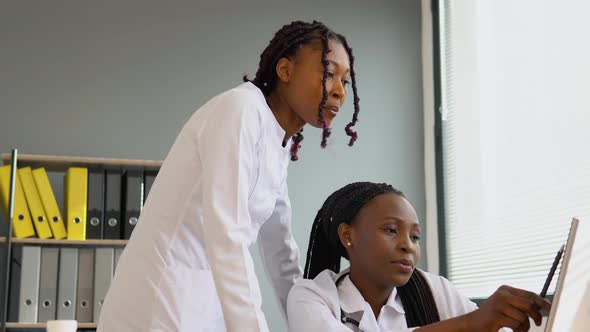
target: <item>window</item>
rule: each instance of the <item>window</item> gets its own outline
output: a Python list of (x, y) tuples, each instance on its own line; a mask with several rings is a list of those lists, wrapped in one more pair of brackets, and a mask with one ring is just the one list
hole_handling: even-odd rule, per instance
[(581, 1), (575, 4), (553, 2), (494, 0), (470, 1), (442, 0), (440, 4), (440, 35), (442, 143), (442, 166), (444, 207), (445, 249), (447, 277), (469, 298), (487, 298), (503, 283), (537, 292), (541, 289), (556, 252), (565, 240), (572, 216), (580, 216), (583, 221), (590, 222), (590, 95), (590, 36), (584, 26), (590, 3)]

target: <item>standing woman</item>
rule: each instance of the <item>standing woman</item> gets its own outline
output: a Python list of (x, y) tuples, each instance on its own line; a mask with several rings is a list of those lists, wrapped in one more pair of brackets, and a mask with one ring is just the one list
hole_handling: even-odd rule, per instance
[(287, 187), (287, 168), (289, 160), (297, 161), (304, 125), (309, 124), (323, 130), (321, 146), (325, 147), (332, 121), (345, 101), (350, 80), (354, 94), (354, 114), (346, 129), (351, 146), (358, 136), (352, 128), (356, 123), (359, 110), (353, 65), (353, 56), (345, 37), (332, 31), (320, 22), (309, 23), (297, 21), (282, 27), (275, 35), (261, 55), (259, 68), (253, 81), (243, 77), (246, 83), (216, 96), (194, 113), (181, 131), (166, 158), (154, 183), (138, 224), (121, 258), (103, 306), (97, 332), (197, 331), (267, 331), (268, 327), (261, 307), (261, 295), (248, 247), (257, 240), (267, 274), (272, 282), (284, 314), (288, 293), (295, 280), (300, 278), (299, 253), (291, 232), (291, 211)]

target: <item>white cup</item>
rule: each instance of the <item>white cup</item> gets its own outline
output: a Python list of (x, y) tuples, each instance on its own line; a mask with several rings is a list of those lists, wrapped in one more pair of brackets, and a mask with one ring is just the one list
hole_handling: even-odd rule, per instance
[(76, 332), (77, 330), (77, 321), (75, 320), (51, 320), (46, 322), (46, 331), (49, 332)]

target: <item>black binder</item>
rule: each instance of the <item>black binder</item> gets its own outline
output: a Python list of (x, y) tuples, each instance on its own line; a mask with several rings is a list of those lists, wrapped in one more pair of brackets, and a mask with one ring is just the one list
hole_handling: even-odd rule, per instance
[(103, 231), (104, 227), (104, 208), (105, 186), (105, 173), (103, 169), (95, 168), (97, 169), (89, 169), (88, 180), (88, 192), (86, 236), (87, 239), (103, 239), (104, 237)]
[(145, 171), (144, 182), (144, 193), (143, 202), (145, 203), (152, 186), (157, 175), (158, 171), (154, 170), (150, 171)]
[(123, 231), (124, 239), (129, 239), (138, 221), (143, 204), (143, 171), (139, 170), (132, 170), (130, 169), (125, 172), (123, 184), (124, 184), (124, 219)]
[(22, 246), (14, 246), (12, 250), (11, 270), (9, 295), (8, 308), (8, 321), (13, 322), (18, 322), (19, 320), (20, 299), (21, 277), (22, 255)]
[(104, 239), (122, 239), (122, 234), (121, 219), (122, 215), (121, 210), (121, 196), (122, 172), (117, 169), (107, 169), (106, 172), (105, 205), (104, 232)]

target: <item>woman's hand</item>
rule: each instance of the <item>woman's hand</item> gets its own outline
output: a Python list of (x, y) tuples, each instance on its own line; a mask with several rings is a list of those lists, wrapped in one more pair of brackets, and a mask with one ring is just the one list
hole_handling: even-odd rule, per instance
[(486, 331), (495, 332), (504, 327), (512, 328), (515, 332), (526, 331), (530, 329), (529, 317), (533, 319), (537, 326), (540, 326), (542, 322), (542, 316), (541, 311), (549, 311), (551, 306), (550, 302), (536, 294), (528, 291), (507, 286), (501, 286), (495, 293), (482, 304), (480, 308), (466, 315), (468, 321), (468, 325), (475, 331)]

